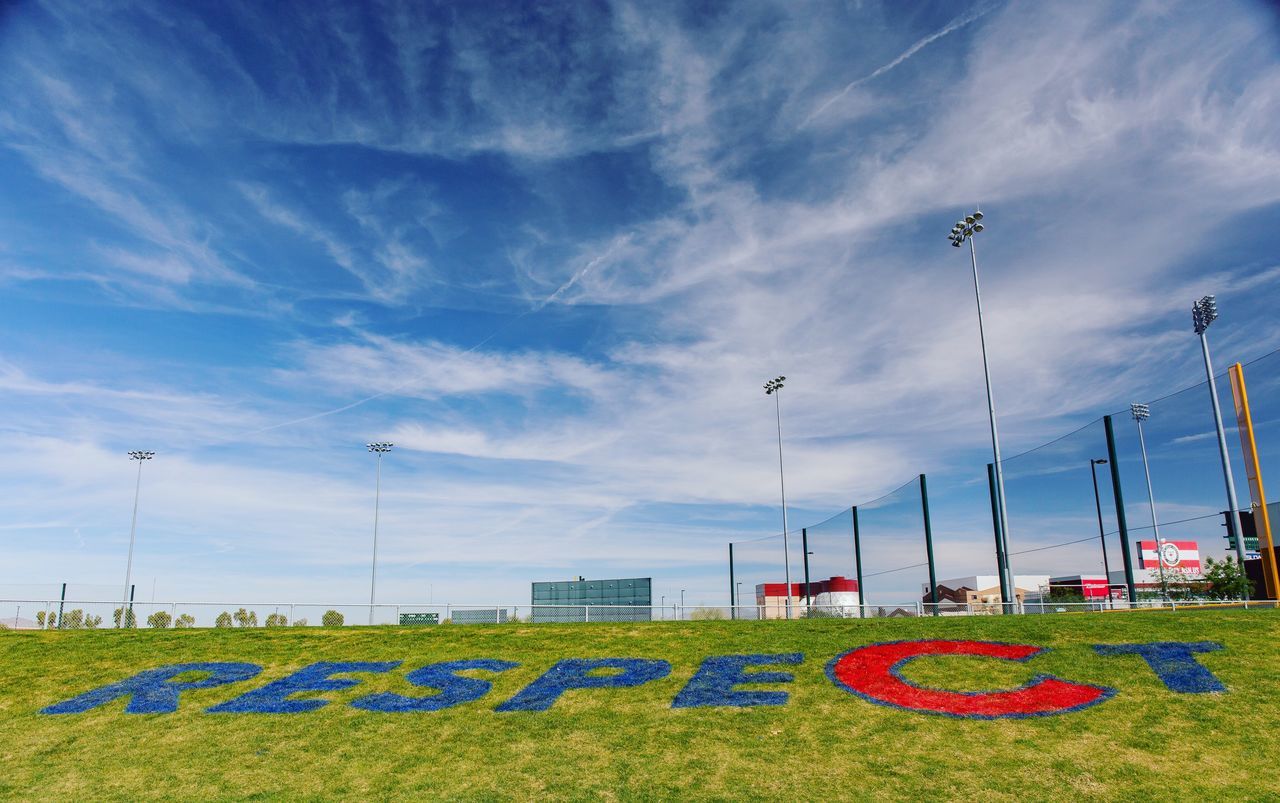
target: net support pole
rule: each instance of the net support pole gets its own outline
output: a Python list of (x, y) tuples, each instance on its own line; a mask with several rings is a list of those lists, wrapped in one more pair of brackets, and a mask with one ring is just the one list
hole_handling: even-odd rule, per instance
[(729, 555), (729, 582), (731, 610), (731, 619), (736, 619), (736, 610), (738, 602), (736, 595), (736, 590), (734, 568), (733, 542), (731, 542), (728, 547)]
[(928, 499), (926, 475), (922, 473), (919, 477), (926, 551), (927, 559), (931, 602), (933, 615), (938, 616), (938, 598), (930, 513)]
[(807, 528), (802, 528), (802, 541), (803, 561), (804, 583), (804, 592), (806, 615), (809, 615), (811, 607), (810, 583), (809, 552), (807, 542)]
[(58, 616), (58, 621), (57, 628), (60, 629), (63, 627), (63, 617), (66, 595), (67, 583), (63, 582), (61, 588), (61, 592)]
[(1002, 606), (1002, 611), (1006, 610), (1006, 605), (1011, 602), (1010, 593), (1006, 576), (1006, 558), (1004, 552), (1002, 535), (1000, 525), (998, 493), (993, 463), (987, 463), (987, 471), (991, 504), (997, 567)]
[(860, 547), (860, 538), (858, 508), (854, 505), (851, 509), (852, 514), (853, 544), (856, 580), (858, 588), (859, 608), (859, 618), (865, 618), (865, 602)]
[(1122, 552), (1126, 588), (1130, 606), (1135, 606), (1137, 601), (1132, 558), (1120, 476), (1112, 416), (1108, 415), (1104, 417), (1104, 425), (1117, 521)]
[(1257, 447), (1242, 365), (1238, 362), (1230, 367), (1229, 374), (1246, 472), (1259, 542), (1266, 597), (1273, 600), (1280, 599), (1280, 575), (1278, 571), (1269, 514), (1257, 451)]

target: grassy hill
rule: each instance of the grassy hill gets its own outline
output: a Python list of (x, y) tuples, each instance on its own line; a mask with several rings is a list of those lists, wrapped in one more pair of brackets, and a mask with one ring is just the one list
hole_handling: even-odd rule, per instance
[[(452, 626), (405, 628), (0, 632), (0, 796), (26, 799), (403, 798), (813, 799), (826, 798), (1043, 800), (1148, 797), (1258, 799), (1280, 797), (1276, 775), (1280, 612), (1230, 610), (905, 620)], [(967, 691), (1014, 688), (1043, 673), (1115, 689), (1114, 697), (1067, 714), (1019, 719), (959, 719), (873, 704), (835, 685), (825, 669), (834, 656), (868, 643), (920, 639), (968, 639), (1032, 644), (1052, 649), (1025, 662), (945, 655), (914, 660), (901, 671), (915, 685)], [(47, 706), (162, 665), (203, 661), (246, 662), (264, 667), (254, 680), (184, 692), (175, 713), (126, 714), (124, 698), (82, 713), (42, 715)], [(792, 673), (795, 681), (737, 687), (789, 693), (785, 706), (672, 708), (673, 699), (710, 655), (803, 653), (802, 663), (748, 669)], [(568, 690), (545, 711), (494, 711), (562, 658), (658, 658), (671, 663), (670, 675), (633, 687)], [(330, 703), (307, 713), (208, 714), (204, 710), (319, 661), (404, 661), (390, 672), (341, 675), (362, 681), (353, 688), (297, 695)], [(425, 664), (481, 657), (519, 663), (509, 671), (467, 673), (494, 683), (479, 700), (432, 712), (375, 712), (352, 707), (350, 701), (379, 692), (424, 696), (432, 691), (409, 684), (405, 674)], [(1175, 693), (1137, 656), (1098, 656), (1093, 644), (1218, 641), (1224, 649), (1195, 656), (1228, 689), (1222, 693)]]

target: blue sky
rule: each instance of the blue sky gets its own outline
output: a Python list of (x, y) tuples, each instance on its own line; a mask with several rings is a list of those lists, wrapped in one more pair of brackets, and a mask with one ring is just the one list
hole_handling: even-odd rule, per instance
[[(1006, 452), (1017, 453), (1127, 406), (1198, 382), (1204, 374), (1188, 318), (1191, 300), (1216, 291), (1224, 316), (1211, 332), (1220, 368), (1276, 350), (1280, 182), (1280, 19), (1263, 3), (921, 3), (223, 4), (10, 3), (0, 14), (0, 467), (7, 493), (0, 507), (1, 589), (122, 583), (134, 476), (127, 449), (158, 451), (144, 473), (134, 577), (162, 598), (352, 600), (367, 597), (374, 475), (366, 440), (395, 441), (382, 472), (380, 599), (523, 602), (530, 581), (576, 576), (654, 576), (656, 594), (723, 603), (726, 543), (779, 531), (774, 412), (762, 381), (786, 373), (783, 413), (792, 526), (807, 526), (928, 472), (942, 577), (991, 572), (985, 404), (968, 261), (943, 238), (956, 217), (980, 203), (990, 225), (978, 242), (997, 402)], [(1172, 517), (1220, 509), (1221, 478), (1209, 471), (1195, 484), (1174, 460), (1155, 470)], [(1091, 488), (1083, 507), (1027, 523), (1010, 536), (1027, 547), (1090, 534)], [(1041, 553), (1014, 568), (1031, 574), (1097, 570), (1084, 545)], [(1207, 405), (1187, 404), (1168, 440), (1208, 431)], [(881, 593), (908, 600), (922, 577), (910, 571), (886, 580)], [(1129, 507), (1141, 512), (1140, 477), (1125, 465)]]

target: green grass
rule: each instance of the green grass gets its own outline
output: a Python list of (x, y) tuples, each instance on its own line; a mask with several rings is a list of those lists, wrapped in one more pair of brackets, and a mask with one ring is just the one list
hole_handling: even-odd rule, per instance
[[(726, 622), (253, 630), (0, 632), (0, 796), (17, 799), (268, 799), (577, 798), (586, 799), (945, 799), (1031, 800), (1175, 798), (1280, 799), (1274, 756), (1280, 755), (1280, 699), (1276, 687), (1280, 611), (1229, 611), (862, 621)], [(823, 668), (834, 655), (869, 642), (919, 638), (964, 638), (1029, 643), (1053, 648), (1026, 664), (958, 657), (919, 659), (906, 672), (914, 682), (957, 690), (1016, 686), (1040, 671), (1118, 689), (1114, 699), (1077, 713), (1033, 719), (982, 721), (930, 716), (870, 704), (832, 685)], [(177, 714), (125, 715), (123, 700), (84, 714), (47, 717), (40, 708), (155, 666), (208, 659), (262, 664), (262, 676), (246, 683), (185, 693)], [(782, 707), (671, 709), (670, 701), (708, 655), (803, 652), (790, 684), (753, 688), (789, 690), (790, 702)], [(317, 695), (332, 702), (316, 712), (291, 715), (209, 715), (202, 709), (318, 660), (405, 660), (391, 675), (361, 675), (361, 686)], [(480, 701), (429, 714), (376, 714), (343, 704), (372, 691), (424, 694), (403, 680), (404, 672), (428, 662), (483, 657), (509, 659), (523, 666), (494, 677), (494, 690)], [(670, 677), (634, 688), (570, 691), (547, 713), (496, 713), (494, 707), (565, 656), (666, 658), (674, 666)], [(1230, 690), (1224, 694), (1174, 694), (1136, 657), (1096, 657), (1091, 644), (1157, 641), (1220, 641), (1226, 649), (1199, 658)]]

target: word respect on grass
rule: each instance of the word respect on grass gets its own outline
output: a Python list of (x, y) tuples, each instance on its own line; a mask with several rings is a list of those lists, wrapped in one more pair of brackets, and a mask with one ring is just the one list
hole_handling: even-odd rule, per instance
[[(972, 692), (920, 686), (903, 677), (901, 669), (914, 660), (932, 656), (968, 656), (1026, 662), (1048, 650), (1032, 645), (963, 640), (921, 640), (876, 643), (854, 648), (828, 661), (826, 673), (835, 686), (872, 703), (916, 712), (964, 718), (993, 719), (1059, 715), (1097, 705), (1117, 693), (1113, 688), (1068, 680), (1051, 674), (1039, 674), (1017, 688)], [(42, 709), (42, 714), (79, 714), (124, 698), (128, 714), (162, 714), (176, 712), (182, 692), (244, 682), (259, 676), (262, 666), (243, 662), (178, 663), (150, 669)], [(795, 677), (786, 671), (747, 671), (751, 667), (802, 664), (803, 653), (719, 655), (704, 659), (695, 674), (673, 698), (671, 708), (778, 706), (788, 703), (787, 691), (742, 689), (738, 687), (790, 683)], [(500, 712), (547, 712), (568, 690), (633, 688), (669, 676), (671, 663), (650, 658), (564, 658), (493, 710)], [(513, 661), (489, 658), (434, 662), (406, 673), (406, 682), (435, 693), (411, 696), (383, 691), (351, 700), (349, 706), (371, 712), (397, 713), (432, 712), (479, 700), (492, 690), (491, 680), (461, 673), (499, 674), (520, 667)], [(327, 699), (294, 695), (348, 689), (362, 682), (351, 675), (391, 672), (401, 661), (316, 662), (287, 676), (205, 709), (211, 714), (298, 714), (328, 706)], [(1223, 648), (1215, 642), (1155, 642), (1151, 643), (1094, 645), (1099, 656), (1138, 656), (1173, 693), (1226, 692), (1226, 688), (1195, 656)]]

